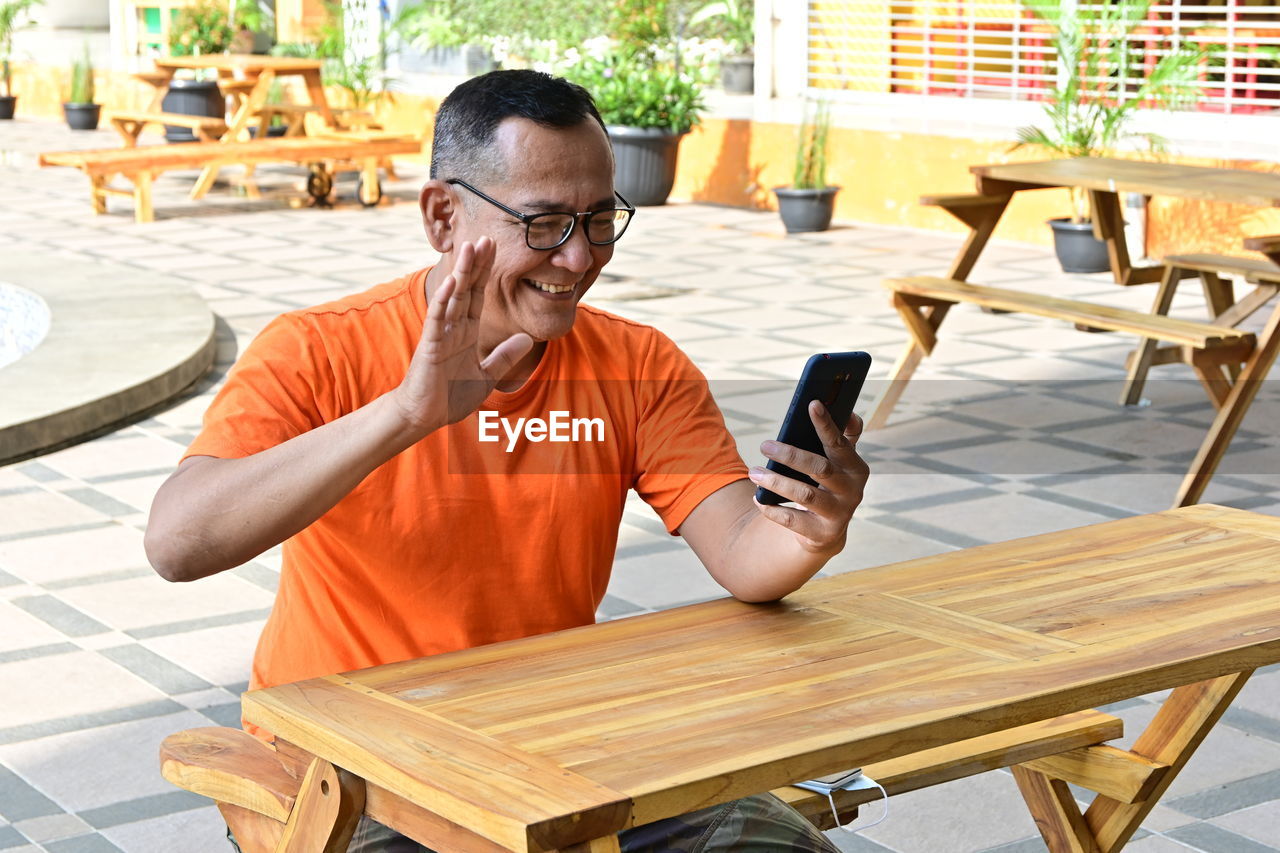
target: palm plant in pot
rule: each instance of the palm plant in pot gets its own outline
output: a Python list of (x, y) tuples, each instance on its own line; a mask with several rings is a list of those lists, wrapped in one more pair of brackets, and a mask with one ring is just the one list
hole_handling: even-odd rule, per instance
[(650, 0), (622, 0), (617, 7), (614, 31), (618, 36), (583, 56), (563, 75), (587, 89), (594, 97), (615, 153), (615, 188), (636, 206), (664, 204), (674, 183), (680, 139), (701, 121), (705, 83), (702, 69), (683, 61), (679, 29), (670, 26), (671, 12), (665, 0), (654, 3)]
[(82, 58), (72, 63), (69, 96), (63, 106), (64, 116), (69, 127), (74, 130), (93, 130), (98, 127), (100, 116), (101, 105), (94, 102), (95, 89), (93, 66), (87, 42), (83, 48)]
[[(1199, 98), (1202, 84), (1199, 78), (1204, 51), (1186, 44), (1175, 44), (1144, 74), (1144, 59), (1136, 49), (1132, 35), (1147, 17), (1151, 0), (1117, 0), (1107, 3), (1076, 4), (1075, 0), (1023, 0), (1035, 16), (1051, 27), (1059, 80), (1043, 105), (1048, 124), (1019, 128), (1013, 150), (1026, 146), (1043, 148), (1065, 157), (1095, 157), (1115, 151), (1123, 141), (1137, 141), (1156, 154), (1167, 150), (1167, 142), (1156, 134), (1134, 130), (1131, 125), (1139, 108), (1183, 108)], [(1083, 190), (1071, 189), (1072, 216), (1051, 220), (1058, 257), (1065, 272), (1104, 272), (1110, 267), (1105, 243), (1094, 236), (1087, 196)]]
[(29, 10), (39, 4), (42, 0), (0, 0), (0, 78), (4, 86), (4, 93), (0, 97), (0, 119), (12, 119), (15, 111), (16, 97), (11, 90), (11, 63), (13, 51), (13, 37), (18, 28), (29, 24)]
[(834, 208), (834, 199), (840, 187), (827, 184), (827, 172), (830, 125), (830, 105), (824, 101), (817, 101), (810, 119), (808, 103), (805, 107), (805, 114), (799, 127), (795, 164), (792, 185), (774, 188), (786, 233), (825, 231), (829, 228)]

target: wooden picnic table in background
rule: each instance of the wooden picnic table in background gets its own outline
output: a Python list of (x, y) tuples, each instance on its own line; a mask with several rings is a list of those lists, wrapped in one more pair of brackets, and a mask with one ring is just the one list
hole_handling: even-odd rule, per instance
[[(1128, 840), (1257, 666), (1280, 662), (1280, 519), (1205, 504), (959, 551), (815, 581), (778, 604), (752, 605), (725, 599), (638, 617), (256, 691), (243, 696), (245, 717), (277, 735), (279, 749), (324, 760), (364, 781), (355, 808), (435, 849), (462, 851), (618, 850), (616, 831), (807, 779), (1166, 689), (1173, 691), (1129, 751), (1100, 745), (1014, 767), (1015, 778), (1051, 850), (1115, 851)], [(1067, 781), (1101, 792), (1082, 816)], [(328, 826), (342, 805), (330, 797)]]
[[(1246, 248), (1261, 250), (1271, 260), (1223, 255), (1172, 255), (1153, 266), (1133, 266), (1126, 241), (1119, 194), (1123, 192), (1280, 207), (1280, 174), (1111, 158), (1078, 158), (972, 166), (976, 194), (926, 196), (921, 203), (940, 206), (971, 229), (945, 277), (919, 276), (886, 280), (911, 339), (892, 370), (886, 387), (866, 425), (870, 430), (884, 426), (914, 371), (937, 343), (939, 329), (951, 306), (966, 301), (988, 310), (1029, 313), (1075, 323), (1080, 329), (1137, 334), (1138, 346), (1129, 357), (1122, 403), (1138, 404), (1149, 367), (1170, 362), (1189, 363), (1218, 412), (1175, 497), (1175, 506), (1198, 502), (1280, 351), (1280, 237), (1243, 239)], [(1150, 313), (1142, 313), (1042, 293), (1033, 288), (992, 288), (968, 282), (969, 274), (1015, 193), (1050, 188), (1075, 188), (1088, 192), (1096, 237), (1106, 241), (1113, 280), (1122, 285), (1160, 282)], [(1198, 276), (1202, 280), (1210, 320), (1201, 322), (1166, 317), (1180, 280)], [(1240, 328), (1245, 321), (1269, 304), (1274, 306), (1269, 320), (1258, 335)], [(1253, 285), (1253, 291), (1237, 301), (1232, 283), (1219, 274), (1237, 277)]]
[[(957, 257), (948, 276), (956, 280), (965, 280), (1015, 192), (1051, 188), (1080, 188), (1088, 193), (1097, 238), (1107, 241), (1113, 277), (1118, 284), (1129, 285), (1160, 281), (1163, 270), (1162, 265), (1133, 267), (1125, 238), (1120, 193), (1136, 193), (1146, 196), (1165, 196), (1262, 206), (1280, 206), (1280, 174), (1102, 157), (1093, 157), (971, 166), (970, 171), (975, 177), (978, 195), (984, 198), (967, 205), (963, 220), (971, 227), (971, 236)], [(958, 209), (947, 209), (956, 216)]]
[[(221, 139), (228, 142), (247, 138), (247, 129), (266, 104), (272, 82), (280, 77), (301, 76), (308, 92), (311, 109), (317, 112), (328, 127), (337, 129), (335, 118), (327, 103), (321, 76), (322, 62), (314, 59), (246, 54), (208, 54), (210, 55), (157, 57), (154, 61), (156, 72), (151, 81), (156, 90), (149, 110), (157, 112), (174, 74), (181, 69), (214, 69), (217, 73), (220, 87), (227, 87), (223, 92), (235, 95), (238, 103), (227, 119), (227, 128)], [(200, 199), (216, 181), (219, 167), (211, 164), (205, 167), (190, 194), (191, 199)], [(245, 166), (247, 177), (252, 175), (253, 165)]]

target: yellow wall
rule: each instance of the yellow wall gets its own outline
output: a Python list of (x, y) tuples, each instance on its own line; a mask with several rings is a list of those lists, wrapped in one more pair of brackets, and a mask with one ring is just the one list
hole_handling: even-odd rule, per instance
[[(971, 192), (974, 185), (967, 168), (974, 164), (1039, 158), (1032, 150), (1008, 154), (1008, 140), (976, 140), (918, 134), (832, 128), (828, 180), (843, 187), (836, 200), (836, 219), (963, 233), (966, 229), (942, 211), (917, 204), (921, 195)], [(688, 200), (762, 209), (777, 208), (771, 189), (790, 182), (796, 141), (795, 125), (712, 118), (682, 140), (673, 201)], [(1177, 251), (1240, 251), (1241, 235), (1280, 233), (1280, 208), (1265, 209), (1157, 198), (1150, 208), (1148, 250), (1152, 257)], [(1016, 194), (994, 237), (1044, 245), (1052, 243), (1045, 219), (1070, 213), (1067, 191), (1056, 189)], [(16, 68), (14, 83), (20, 117), (60, 118), (68, 77), (64, 69), (27, 65)], [(387, 129), (429, 136), (438, 98), (398, 94), (379, 105), (378, 118)], [(139, 108), (149, 101), (151, 88), (122, 73), (97, 73), (97, 100), (107, 108)], [(1274, 171), (1274, 164), (1245, 161), (1178, 158), (1183, 163)], [(329, 89), (331, 104), (343, 106), (343, 92)]]

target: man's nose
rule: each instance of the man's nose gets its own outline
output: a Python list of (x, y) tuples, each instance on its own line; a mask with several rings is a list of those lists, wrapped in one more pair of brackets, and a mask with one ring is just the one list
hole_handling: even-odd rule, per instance
[(585, 227), (583, 223), (577, 223), (567, 241), (555, 250), (553, 260), (556, 265), (580, 273), (586, 272), (593, 263), (592, 247), (587, 238)]

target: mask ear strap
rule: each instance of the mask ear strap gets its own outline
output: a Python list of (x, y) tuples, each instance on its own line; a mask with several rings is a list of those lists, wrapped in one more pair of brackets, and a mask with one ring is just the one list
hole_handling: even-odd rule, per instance
[[(852, 824), (856, 817), (856, 811), (854, 817), (847, 826), (840, 820), (832, 792), (827, 792), (830, 805), (837, 827), (847, 832), (855, 834), (875, 826), (887, 819), (889, 812), (889, 802), (887, 793), (882, 785), (869, 777), (860, 776), (858, 783), (867, 783), (880, 791), (883, 808), (882, 814), (874, 821), (856, 829), (852, 828)], [(868, 784), (862, 784), (861, 787), (868, 787)]]
[(827, 794), (835, 823), (836, 827), (845, 828), (840, 819), (832, 792), (828, 791)]

